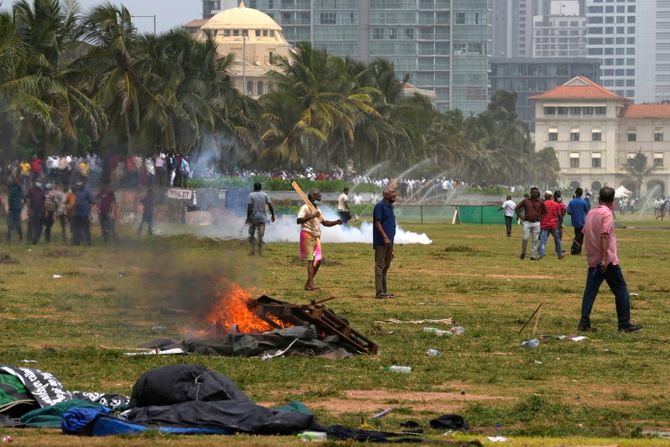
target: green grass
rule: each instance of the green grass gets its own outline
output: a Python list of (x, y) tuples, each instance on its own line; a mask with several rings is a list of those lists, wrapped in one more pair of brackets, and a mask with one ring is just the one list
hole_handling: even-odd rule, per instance
[[(617, 229), (620, 262), (630, 290), (640, 295), (632, 298), (632, 319), (645, 327), (637, 334), (618, 334), (612, 294), (603, 284), (591, 321), (597, 329), (585, 342), (544, 339), (538, 349), (522, 350), (520, 342), (531, 337), (530, 329), (518, 337), (517, 331), (540, 302), (544, 302), (537, 332), (548, 335), (575, 334), (586, 271), (584, 256), (556, 260), (551, 243), (545, 260), (535, 263), (519, 261), (520, 229), (515, 226), (512, 240), (504, 238), (504, 226), (409, 225), (409, 229), (427, 233), (435, 243), (429, 246), (398, 246), (389, 277), (396, 300), (374, 301), (372, 248), (362, 244), (324, 244), (325, 263), (316, 280), (323, 290), (316, 295), (303, 291), (304, 266), (296, 260), (297, 244), (268, 244), (265, 258), (248, 258), (242, 242), (202, 240), (186, 237), (146, 240), (133, 239), (129, 228), (121, 245), (107, 248), (96, 238), (94, 247), (0, 245), (0, 331), (4, 335), (0, 355), (4, 364), (23, 365), (23, 359), (38, 361), (30, 365), (53, 373), (71, 389), (130, 393), (134, 381), (147, 369), (177, 362), (199, 363), (227, 374), (255, 400), (265, 403), (282, 403), (298, 398), (314, 409), (321, 422), (356, 426), (361, 419), (390, 406), (397, 409), (377, 422), (380, 429), (397, 431), (401, 422), (412, 418), (427, 427), (429, 419), (452, 411), (466, 416), (477, 439), (497, 433), (514, 437), (510, 445), (670, 445), (658, 439), (636, 439), (642, 430), (670, 431), (670, 400), (667, 395), (670, 372), (669, 324), (670, 260), (667, 223), (620, 216), (617, 221), (627, 228)], [(196, 356), (182, 357), (126, 357), (122, 353), (154, 338), (181, 338), (205, 327), (202, 316), (212, 302), (212, 292), (223, 278), (254, 288), (256, 293), (295, 303), (306, 303), (313, 298), (337, 297), (327, 305), (380, 345), (380, 354), (336, 361), (299, 357), (279, 358), (266, 363), (256, 359)], [(294, 445), (293, 438), (219, 437), (177, 438), (155, 436), (109, 440), (77, 440), (48, 431), (1, 429), (26, 445), (174, 445)], [(379, 323), (387, 318), (404, 319), (451, 318), (466, 328), (464, 335), (438, 338), (422, 332), (422, 326)], [(408, 375), (386, 373), (382, 367), (393, 364), (411, 365), (414, 371)], [(429, 347), (441, 350), (441, 357), (427, 357)], [(174, 308), (190, 309), (192, 315), (175, 314)], [(442, 432), (427, 429), (437, 440)]]

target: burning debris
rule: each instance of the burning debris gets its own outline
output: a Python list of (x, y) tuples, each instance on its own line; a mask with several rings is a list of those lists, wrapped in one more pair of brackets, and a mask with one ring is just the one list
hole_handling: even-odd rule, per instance
[(180, 343), (164, 340), (147, 344), (141, 347), (165, 350), (180, 348), (186, 352), (234, 356), (260, 356), (267, 358), (285, 354), (321, 355), (344, 354), (377, 354), (378, 346), (364, 335), (352, 328), (346, 320), (339, 317), (322, 303), (333, 299), (314, 301), (307, 305), (296, 305), (280, 301), (264, 295), (254, 300), (252, 292), (231, 282), (219, 296), (206, 318), (209, 328), (200, 337), (187, 339)]

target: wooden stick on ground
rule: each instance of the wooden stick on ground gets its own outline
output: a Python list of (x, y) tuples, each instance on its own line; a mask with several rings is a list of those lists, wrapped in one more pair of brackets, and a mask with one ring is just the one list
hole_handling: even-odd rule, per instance
[(525, 329), (535, 316), (540, 310), (544, 303), (545, 302), (541, 302), (534, 312), (531, 315), (526, 322), (519, 331), (517, 335), (520, 335), (523, 330)]

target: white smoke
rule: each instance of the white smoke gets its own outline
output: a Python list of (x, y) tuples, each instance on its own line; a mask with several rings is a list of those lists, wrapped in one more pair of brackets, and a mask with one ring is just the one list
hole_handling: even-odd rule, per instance
[[(244, 218), (230, 214), (225, 214), (219, 218), (216, 225), (198, 226), (194, 225), (186, 226), (177, 226), (161, 224), (157, 225), (157, 233), (164, 235), (189, 234), (201, 237), (224, 239), (234, 239), (243, 240), (248, 238), (248, 226), (244, 223)], [(358, 227), (350, 225), (340, 225), (332, 227), (322, 227), (321, 239), (325, 243), (372, 243), (373, 225), (365, 221)], [(296, 222), (297, 216), (283, 215), (273, 223), (267, 222), (264, 242), (299, 242), (300, 227)], [(420, 234), (405, 230), (398, 226), (394, 240), (394, 244), (431, 244), (432, 240), (424, 233)], [(324, 215), (329, 220), (336, 220), (337, 216), (332, 209), (324, 205), (320, 205)]]

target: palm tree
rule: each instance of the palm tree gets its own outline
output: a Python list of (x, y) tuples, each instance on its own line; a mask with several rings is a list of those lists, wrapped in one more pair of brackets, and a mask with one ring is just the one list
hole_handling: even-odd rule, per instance
[(641, 190), (644, 179), (653, 172), (655, 166), (647, 167), (647, 156), (640, 150), (635, 155), (635, 156), (628, 159), (625, 167), (630, 177), (636, 180), (637, 186), (637, 192), (638, 196), (641, 196)]
[(142, 84), (142, 74), (138, 69), (138, 62), (135, 53), (138, 37), (128, 8), (107, 3), (91, 10), (85, 21), (85, 39), (94, 47), (87, 58), (97, 71), (94, 99), (106, 109), (111, 121), (111, 127), (118, 131), (111, 134), (124, 134), (127, 153), (133, 153), (132, 133), (137, 131), (140, 125), (140, 106), (139, 93), (145, 88)]

